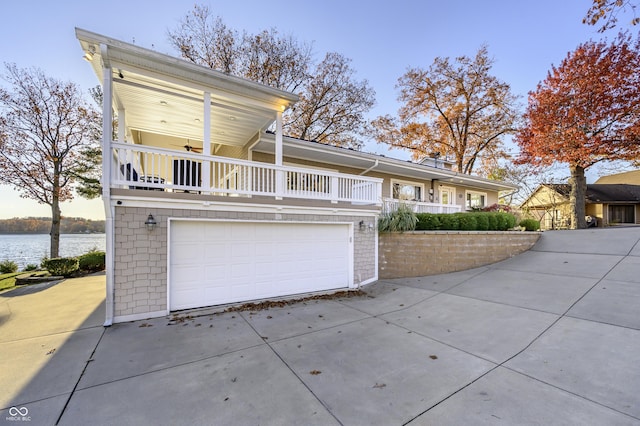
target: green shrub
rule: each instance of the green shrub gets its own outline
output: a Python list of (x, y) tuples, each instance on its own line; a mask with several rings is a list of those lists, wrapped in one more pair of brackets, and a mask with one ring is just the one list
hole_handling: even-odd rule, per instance
[(416, 225), (416, 230), (435, 230), (439, 229), (440, 225), (440, 221), (438, 215), (429, 213), (420, 213), (416, 215), (418, 221)]
[(486, 213), (486, 215), (488, 222), (488, 230), (494, 231), (498, 229), (498, 224), (497, 213), (491, 212), (490, 213)]
[(0, 263), (0, 273), (4, 274), (7, 273), (13, 273), (18, 271), (18, 265), (16, 262), (9, 260), (5, 260), (1, 262)]
[(55, 258), (44, 260), (42, 266), (52, 274), (57, 276), (59, 275), (67, 277), (71, 275), (79, 269), (79, 263), (77, 258)]
[(511, 229), (515, 227), (516, 226), (516, 222), (517, 220), (515, 215), (511, 213), (502, 213), (506, 215), (506, 219), (507, 223), (506, 222), (507, 228), (505, 229)]
[(438, 229), (445, 230), (458, 230), (459, 228), (458, 216), (455, 214), (439, 214), (438, 216), (440, 223), (440, 228)]
[(536, 231), (540, 229), (540, 222), (534, 219), (523, 219), (519, 224), (520, 226), (525, 228), (526, 231)]
[(30, 271), (34, 271), (38, 270), (39, 266), (36, 264), (27, 264), (24, 269), (24, 271), (28, 272)]
[(105, 269), (105, 252), (101, 251), (91, 251), (78, 257), (79, 270), (87, 272), (93, 272), (100, 271)]
[(464, 230), (471, 231), (477, 229), (477, 221), (475, 215), (471, 213), (459, 213), (455, 215), (458, 217), (458, 230)]
[(383, 213), (379, 219), (378, 224), (379, 232), (401, 232), (414, 230), (418, 221), (417, 217), (410, 207), (401, 203), (397, 210), (391, 212)]
[(496, 217), (496, 230), (500, 231), (508, 229), (507, 228), (507, 220), (506, 216), (502, 213), (498, 212), (495, 217)]
[(489, 214), (485, 213), (478, 213), (474, 215), (477, 224), (476, 229), (477, 230), (481, 231), (485, 231), (489, 229)]

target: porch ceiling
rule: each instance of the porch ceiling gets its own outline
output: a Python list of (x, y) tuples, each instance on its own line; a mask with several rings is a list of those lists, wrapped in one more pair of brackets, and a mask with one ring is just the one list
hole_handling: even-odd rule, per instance
[[(123, 109), (128, 132), (139, 131), (187, 139), (196, 147), (201, 147), (204, 136), (204, 98), (202, 93), (193, 89), (132, 72), (115, 70), (113, 78), (114, 97), (119, 108)], [(224, 145), (243, 146), (259, 132), (269, 127), (276, 117), (275, 112), (261, 109), (237, 105), (211, 93), (211, 121), (210, 132), (212, 145), (220, 144)]]
[(85, 55), (100, 81), (104, 82), (104, 70), (110, 70), (112, 75), (114, 108), (115, 112), (124, 111), (127, 132), (138, 131), (190, 140), (192, 146), (201, 147), (204, 139), (204, 94), (209, 93), (211, 97), (211, 116), (210, 137), (212, 148), (216, 145), (243, 146), (258, 134), (268, 128), (275, 121), (278, 111), (283, 111), (298, 100), (297, 95), (236, 77), (180, 59), (84, 30), (76, 28), (76, 34)]

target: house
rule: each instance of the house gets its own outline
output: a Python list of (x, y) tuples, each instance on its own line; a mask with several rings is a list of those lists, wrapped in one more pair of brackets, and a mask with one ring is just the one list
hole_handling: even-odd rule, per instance
[[(633, 224), (640, 223), (640, 185), (634, 185), (615, 183), (607, 184), (598, 183), (594, 184), (587, 184), (586, 197), (586, 214), (597, 220), (597, 226), (607, 226), (617, 224)], [(569, 229), (571, 219), (570, 198), (570, 192), (571, 188), (569, 184), (544, 184), (539, 186), (529, 198), (521, 205), (521, 209), (528, 211), (531, 215), (541, 222), (541, 229)]]
[(595, 182), (595, 184), (619, 184), (636, 185), (640, 185), (640, 170), (635, 170), (599, 177)]
[[(454, 212), (497, 202), (499, 191), (516, 189), (512, 185), (456, 173), (441, 160), (420, 164), (287, 137), (282, 132), (282, 114), (298, 100), (298, 96), (81, 29), (75, 31), (85, 56), (102, 84), (104, 96), (103, 125), (103, 197), (106, 214), (106, 324), (166, 315), (174, 311), (313, 292), (355, 288), (378, 280), (376, 219), (384, 209), (393, 209), (403, 201), (419, 212)], [(117, 117), (117, 140), (111, 140), (113, 118)]]

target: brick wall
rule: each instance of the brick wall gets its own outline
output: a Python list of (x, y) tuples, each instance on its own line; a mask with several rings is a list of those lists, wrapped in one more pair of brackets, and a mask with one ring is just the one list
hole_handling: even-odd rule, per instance
[(524, 232), (458, 231), (416, 231), (401, 233), (384, 233), (379, 235), (379, 279), (414, 277), (451, 272), (474, 268), (503, 260), (530, 249), (539, 238), (540, 233)]
[[(218, 211), (189, 209), (167, 209), (120, 206), (115, 209), (114, 250), (114, 314), (116, 318), (163, 311), (167, 309), (167, 229), (168, 218), (193, 218), (212, 219), (323, 222), (352, 222), (354, 239), (354, 281), (356, 285), (374, 278), (376, 273), (375, 267), (376, 231), (360, 231), (358, 222), (375, 223), (373, 216), (334, 214), (291, 214), (279, 213)], [(158, 223), (157, 228), (150, 232), (143, 224), (150, 212)]]

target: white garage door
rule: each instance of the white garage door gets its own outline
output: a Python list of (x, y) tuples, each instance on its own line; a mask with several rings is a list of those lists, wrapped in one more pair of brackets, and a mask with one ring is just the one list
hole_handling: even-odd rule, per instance
[(169, 310), (176, 310), (260, 299), (264, 298), (349, 287), (351, 280), (350, 230), (347, 224), (188, 221), (171, 221), (170, 229), (169, 276)]

